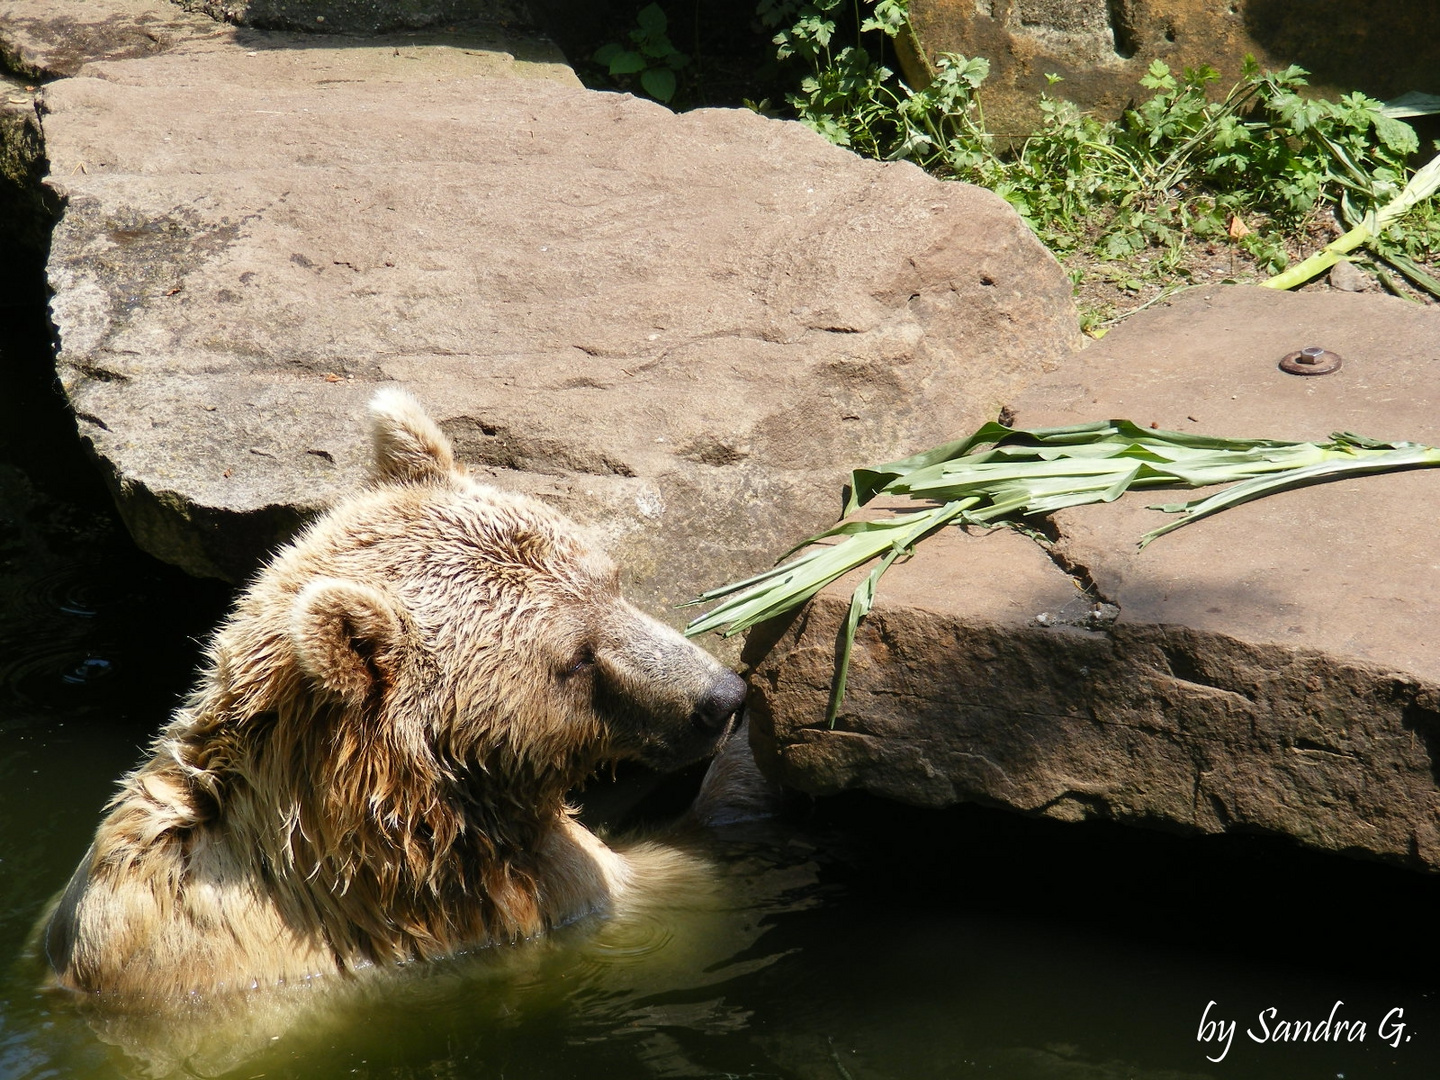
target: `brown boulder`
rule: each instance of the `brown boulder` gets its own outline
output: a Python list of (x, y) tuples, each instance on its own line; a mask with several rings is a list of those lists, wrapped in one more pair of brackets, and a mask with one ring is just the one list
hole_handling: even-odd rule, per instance
[(1078, 337), (1066, 276), (1001, 199), (981, 189), (936, 181), (910, 165), (866, 163), (797, 125), (732, 109), (675, 115), (650, 102), (580, 89), (566, 68), (516, 61), (512, 54), (404, 40), (344, 44), (240, 31), (141, 60), (97, 63), (45, 89), (44, 131), (53, 187), (67, 199), (49, 259), (63, 382), (87, 438), (111, 475), (122, 513), (147, 549), (196, 573), (238, 578), (307, 514), (356, 482), (363, 456), (356, 417), (376, 384), (401, 381), (415, 391), (470, 462), (500, 483), (541, 495), (600, 532), (654, 608), (671, 605), (726, 577), (752, 572), (833, 514), (839, 480), (854, 461), (893, 455), (976, 423), (1067, 352)]
[[(748, 644), (756, 665), (751, 727), (768, 768), (787, 784), (820, 794), (856, 787), (928, 807), (970, 800), (1069, 820), (1094, 816), (1190, 832), (1248, 831), (1288, 836), (1311, 846), (1440, 871), (1440, 657), (1431, 613), (1440, 607), (1440, 567), (1432, 547), (1440, 471), (1426, 469), (1321, 485), (1264, 498), (1186, 527), (1136, 552), (1137, 538), (1164, 519), (1146, 505), (1171, 498), (1142, 493), (1055, 514), (1050, 549), (1010, 531), (970, 536), (951, 528), (924, 542), (882, 581), (876, 608), (859, 633), (845, 706), (833, 732), (823, 722), (838, 633), (857, 574), (831, 587), (790, 624)], [(1041, 426), (1113, 417), (1220, 435), (1323, 440), (1333, 429), (1440, 446), (1440, 315), (1391, 298), (1326, 292), (1289, 295), (1251, 287), (1190, 295), (1170, 307), (1137, 316), (1014, 401), (1018, 425)], [(1281, 373), (1276, 361), (1293, 349), (1317, 342), (1344, 355), (1344, 367), (1333, 375), (1305, 378)]]

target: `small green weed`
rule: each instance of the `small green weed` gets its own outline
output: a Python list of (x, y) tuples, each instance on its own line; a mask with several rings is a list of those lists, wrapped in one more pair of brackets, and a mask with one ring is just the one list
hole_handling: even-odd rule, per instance
[(678, 73), (690, 63), (689, 57), (674, 46), (668, 35), (668, 17), (658, 5), (653, 3), (637, 12), (637, 28), (628, 33), (628, 44), (611, 42), (598, 48), (592, 57), (594, 62), (605, 67), (609, 75), (621, 85), (629, 86), (638, 78), (638, 84), (645, 94), (663, 103), (669, 103), (675, 96), (678, 85)]

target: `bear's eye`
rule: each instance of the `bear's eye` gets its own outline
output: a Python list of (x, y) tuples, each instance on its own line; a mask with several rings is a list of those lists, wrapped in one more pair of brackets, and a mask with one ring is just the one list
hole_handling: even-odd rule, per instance
[(567, 679), (584, 673), (593, 667), (596, 659), (593, 649), (587, 645), (581, 647), (564, 667), (561, 673), (563, 678)]

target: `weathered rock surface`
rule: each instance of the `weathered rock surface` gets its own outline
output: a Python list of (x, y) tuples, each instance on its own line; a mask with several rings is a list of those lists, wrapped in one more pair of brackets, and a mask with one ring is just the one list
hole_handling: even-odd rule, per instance
[[(6, 265), (0, 267), (0, 286), (12, 293), (34, 290), (37, 284), (33, 268), (42, 263), (58, 207), (41, 182), (46, 170), (39, 121), (34, 105), (36, 88), (27, 83), (0, 76), (0, 183), (0, 249), (7, 252)], [(15, 278), (27, 273), (31, 282), (22, 283)]]
[(8, 253), (0, 275), (9, 289), (20, 287), (12, 275), (28, 272), (30, 262), (43, 257), (58, 209), (54, 197), (40, 185), (45, 173), (44, 151), (36, 105), (37, 83), (77, 72), (87, 61), (151, 55), (188, 39), (219, 32), (213, 20), (185, 12), (163, 0), (0, 0), (0, 150), (0, 249)]
[[(823, 722), (839, 631), (857, 575), (830, 587), (787, 627), (773, 627), (746, 647), (756, 664), (751, 722), (765, 763), (786, 784), (820, 794), (856, 787), (924, 806), (974, 801), (1065, 819), (1100, 817), (1185, 831), (1273, 833), (1311, 845), (1440, 872), (1440, 656), (1434, 614), (1440, 607), (1440, 559), (1434, 550), (1440, 471), (1426, 469), (1310, 487), (1239, 506), (1136, 549), (1136, 540), (1161, 519), (1145, 494), (1055, 514), (1052, 551), (1008, 530), (973, 536), (951, 529), (928, 540), (884, 578), (875, 610), (859, 632), (845, 706), (833, 732)], [(1322, 439), (1334, 429), (1440, 445), (1440, 312), (1384, 297), (1239, 288), (1189, 296), (1129, 321), (1014, 401), (1018, 424), (1034, 427), (1121, 416), (1165, 428), (1237, 436)], [(1345, 366), (1332, 376), (1302, 378), (1279, 372), (1276, 361), (1292, 349), (1317, 343), (1343, 354)]]
[[(983, 90), (987, 123), (992, 131), (1021, 134), (1034, 130), (1040, 118), (1038, 104), (1041, 94), (1059, 95), (1101, 115), (1117, 118), (1131, 99), (1147, 94), (1138, 83), (1153, 60), (1163, 60), (1174, 72), (1207, 64), (1220, 71), (1222, 89), (1238, 81), (1245, 56), (1254, 55), (1263, 67), (1280, 70), (1295, 62), (1312, 73), (1312, 86), (1330, 95), (1359, 89), (1385, 100), (1411, 90), (1440, 92), (1440, 8), (1433, 4), (1394, 0), (1359, 5), (1345, 0), (1106, 0), (913, 0), (910, 9), (917, 37), (905, 74), (917, 86), (927, 80), (922, 53), (931, 63), (940, 52), (986, 57), (992, 73)], [(1045, 76), (1058, 73), (1064, 81), (1052, 86)]]
[(88, 61), (152, 56), (189, 39), (215, 35), (223, 32), (213, 19), (191, 13), (162, 0), (0, 0), (0, 61), (6, 69), (27, 78), (41, 80), (76, 74)]
[(464, 457), (499, 483), (539, 494), (600, 532), (653, 609), (728, 577), (752, 571), (833, 515), (844, 469), (970, 427), (1063, 356), (1078, 338), (1067, 279), (1001, 199), (979, 189), (936, 182), (908, 164), (867, 164), (800, 127), (733, 110), (674, 115), (653, 103), (581, 89), (567, 70), (465, 45), (348, 41), (229, 31), (144, 59), (98, 62), (44, 89), (44, 131), (53, 187), (67, 200), (49, 260), (62, 380), (87, 438), (110, 474), (123, 515), (145, 548), (196, 573), (238, 577), (304, 516), (358, 481), (364, 454), (358, 417), (377, 384), (405, 383), (441, 421)]

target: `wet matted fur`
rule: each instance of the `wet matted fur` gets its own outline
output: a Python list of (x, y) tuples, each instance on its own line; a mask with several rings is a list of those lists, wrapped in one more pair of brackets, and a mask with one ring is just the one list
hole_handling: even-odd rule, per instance
[(603, 760), (633, 758), (666, 769), (711, 753), (731, 730), (744, 695), (743, 682), (699, 648), (622, 600), (615, 566), (559, 514), (533, 500), (480, 484), (457, 465), (446, 437), (408, 395), (391, 389), (372, 402), (373, 463), (367, 486), (308, 528), (257, 576), (213, 638), (197, 688), (156, 740), (146, 761), (122, 781), (92, 844), (41, 933), (56, 985), (148, 1003), (282, 984), (522, 939), (655, 888), (685, 869), (686, 855), (659, 843), (611, 849), (574, 819), (565, 795)]

